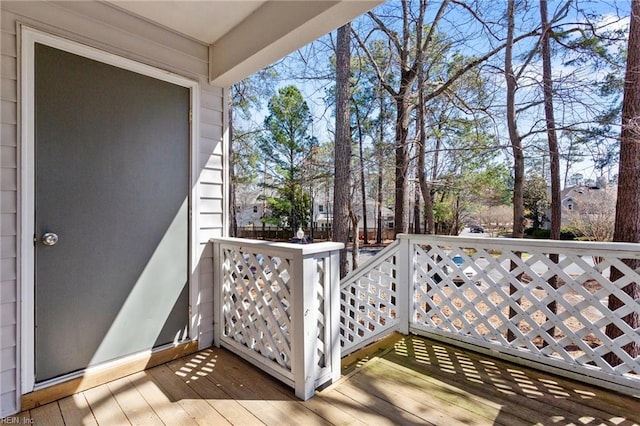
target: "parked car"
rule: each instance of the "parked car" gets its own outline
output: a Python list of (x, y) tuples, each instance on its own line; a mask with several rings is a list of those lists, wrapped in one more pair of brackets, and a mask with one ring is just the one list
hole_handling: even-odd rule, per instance
[[(467, 278), (473, 279), (476, 272), (473, 268), (468, 265), (464, 268), (465, 260), (461, 255), (458, 254), (450, 256), (452, 261), (458, 268), (458, 270), (453, 269), (447, 265), (444, 266), (443, 271), (449, 276), (461, 271)], [(451, 279), (457, 286), (461, 286), (465, 282), (462, 275), (457, 274)], [(439, 282), (442, 278), (438, 277), (435, 282)], [(480, 282), (475, 282), (478, 284)]]
[(484, 233), (484, 228), (480, 226), (476, 225), (474, 225), (470, 227), (470, 232), (473, 233)]

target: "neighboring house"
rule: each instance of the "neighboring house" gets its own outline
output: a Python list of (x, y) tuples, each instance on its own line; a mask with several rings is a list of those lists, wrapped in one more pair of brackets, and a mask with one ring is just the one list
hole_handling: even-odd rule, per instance
[(253, 226), (258, 227), (262, 226), (262, 219), (267, 211), (266, 204), (266, 200), (261, 199), (266, 195), (265, 190), (261, 189), (256, 189), (248, 190), (239, 186), (236, 196), (236, 221), (238, 227), (248, 227)]
[(602, 214), (604, 210), (609, 211), (613, 214), (615, 210), (615, 200), (617, 192), (617, 185), (608, 185), (599, 180), (595, 186), (588, 186), (580, 185), (564, 189), (561, 194), (561, 214), (563, 226), (569, 224), (573, 217), (584, 215)]
[[(333, 200), (328, 201), (321, 197), (314, 200), (314, 224), (318, 230), (332, 227), (333, 215)], [(369, 233), (374, 232), (376, 228), (377, 209), (375, 201), (367, 201), (367, 225)], [(393, 228), (394, 215), (392, 210), (382, 206), (383, 229)], [(359, 230), (364, 231), (364, 222), (362, 205), (358, 203), (354, 205), (354, 212), (359, 219)]]
[[(370, 235), (375, 235), (375, 231), (377, 228), (377, 215), (378, 215), (376, 202), (372, 201), (367, 201), (366, 205), (367, 223), (368, 232)], [(388, 208), (383, 206), (381, 207), (382, 225), (383, 230), (388, 229), (394, 229), (394, 211)], [(364, 218), (362, 204), (360, 203), (354, 205), (354, 212), (359, 219), (359, 229), (362, 233), (364, 230)]]
[(18, 412), (34, 391), (44, 391), (54, 399), (100, 382), (213, 344), (212, 252), (207, 243), (211, 237), (228, 235), (228, 169), (227, 87), (279, 58), (356, 17), (382, 1), (331, 1), (123, 2), (106, 0), (73, 2), (1, 1), (1, 96), (0, 159), (1, 172), (0, 369), (0, 418)]

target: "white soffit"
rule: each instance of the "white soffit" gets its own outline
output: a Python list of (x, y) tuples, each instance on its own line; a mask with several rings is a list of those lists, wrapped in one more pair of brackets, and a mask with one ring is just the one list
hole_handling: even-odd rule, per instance
[(229, 86), (355, 18), (386, 0), (198, 0), (182, 1), (106, 0), (116, 7), (209, 45), (209, 80), (217, 86)]
[(184, 1), (108, 0), (112, 4), (127, 11), (209, 45), (216, 41), (261, 6), (266, 0), (198, 0)]

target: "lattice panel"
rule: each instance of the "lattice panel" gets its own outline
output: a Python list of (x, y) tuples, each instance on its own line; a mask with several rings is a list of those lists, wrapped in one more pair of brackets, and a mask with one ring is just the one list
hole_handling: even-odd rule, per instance
[(396, 250), (379, 259), (367, 267), (352, 280), (343, 281), (341, 288), (341, 343), (343, 356), (347, 354), (367, 341), (383, 334), (388, 330), (396, 327), (398, 323), (398, 313), (397, 309), (398, 299), (398, 274), (396, 258), (398, 252)]
[(291, 371), (291, 289), (290, 260), (259, 253), (243, 252), (236, 249), (222, 249), (223, 264), (222, 275), (223, 279), (222, 290), (223, 335), (271, 360), (287, 370)]
[[(549, 251), (556, 250), (550, 245), (546, 250), (531, 247), (521, 255), (507, 248), (508, 240), (500, 250), (483, 248), (481, 240), (470, 247), (426, 245), (413, 244), (416, 259), (412, 318), (416, 328), (457, 336), (494, 349), (498, 346), (518, 351), (525, 351), (538, 360), (549, 359), (566, 363), (576, 368), (596, 369), (605, 374), (640, 381), (640, 357), (633, 358), (622, 348), (631, 343), (640, 344), (640, 329), (633, 328), (622, 319), (630, 314), (640, 316), (640, 301), (634, 300), (621, 289), (633, 282), (640, 283), (640, 271), (629, 268), (612, 251), (594, 250), (590, 253), (582, 247), (560, 255), (557, 265), (549, 259)], [(615, 296), (623, 302), (623, 307), (613, 312), (608, 308), (608, 299)], [(613, 340), (606, 335), (606, 328), (612, 324), (620, 329), (621, 335)], [(613, 282), (609, 278), (612, 266), (622, 272), (622, 277)], [(604, 359), (609, 352), (614, 354), (623, 362), (611, 364)], [(557, 290), (550, 283), (555, 276), (557, 280)]]

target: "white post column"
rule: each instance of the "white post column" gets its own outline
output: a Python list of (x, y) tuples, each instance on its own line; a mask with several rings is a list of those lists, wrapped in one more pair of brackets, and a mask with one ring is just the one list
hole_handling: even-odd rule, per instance
[(334, 250), (330, 252), (328, 260), (328, 281), (327, 286), (329, 291), (324, 291), (328, 296), (328, 303), (324, 302), (329, 306), (329, 312), (325, 313), (327, 317), (326, 336), (327, 336), (325, 344), (329, 346), (327, 353), (331, 368), (331, 381), (335, 382), (341, 377), (341, 355), (340, 332), (340, 319), (341, 313), (340, 309), (341, 301), (341, 283), (339, 273), (340, 250)]
[[(296, 257), (292, 278), (296, 284), (293, 288), (292, 343), (292, 371), (294, 378), (294, 390), (297, 397), (304, 400), (311, 398), (315, 393), (316, 387), (340, 377), (340, 341), (339, 336), (340, 306), (340, 285), (338, 268), (339, 262), (339, 250), (343, 244), (331, 243), (306, 245), (300, 254), (300, 258)], [(318, 263), (323, 261), (324, 273), (321, 282)], [(318, 352), (322, 349), (325, 360), (324, 365), (319, 365), (320, 357)], [(324, 333), (321, 337), (319, 330), (319, 321), (323, 321)], [(320, 295), (324, 298), (321, 316)]]
[(315, 391), (315, 370), (314, 365), (316, 360), (317, 312), (317, 298), (314, 293), (314, 284), (316, 276), (314, 257), (303, 258), (301, 251), (300, 258), (296, 259), (293, 279), (295, 284), (293, 291), (293, 309), (292, 326), (293, 330), (292, 369), (295, 384), (294, 388), (296, 397), (306, 400), (312, 397)]
[(223, 277), (222, 270), (223, 264), (221, 242), (216, 240), (211, 240), (213, 254), (212, 252), (213, 270), (213, 311), (213, 342), (216, 347), (220, 347), (221, 341), (221, 336), (223, 324), (222, 303), (222, 281)]
[(399, 332), (406, 335), (409, 334), (410, 323), (411, 321), (413, 285), (413, 276), (414, 264), (413, 253), (411, 241), (408, 234), (398, 234), (396, 238), (400, 241), (399, 251), (396, 258), (397, 282), (398, 287), (397, 289), (398, 301), (397, 301), (399, 321)]

